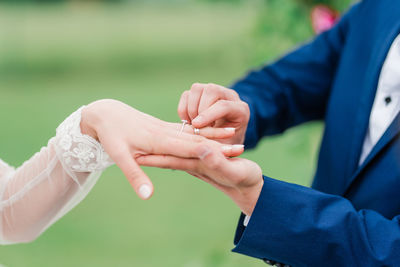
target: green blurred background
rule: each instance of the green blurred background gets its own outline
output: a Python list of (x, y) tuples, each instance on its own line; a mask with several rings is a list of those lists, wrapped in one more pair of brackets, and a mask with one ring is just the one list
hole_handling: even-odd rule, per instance
[[(38, 3), (50, 1), (0, 1), (0, 157), (16, 167), (41, 148), (54, 133), (58, 124), (80, 106), (100, 98), (113, 98), (121, 100), (143, 111), (168, 121), (179, 121), (176, 109), (181, 92), (189, 88), (193, 82), (211, 82), (228, 85), (249, 70), (275, 58), (300, 42), (310, 39), (313, 35), (309, 19), (309, 8), (318, 1), (273, 0), (265, 1), (194, 1), (71, 1), (56, 3)], [(260, 261), (230, 252), (239, 210), (229, 199), (210, 186), (184, 173), (169, 170), (145, 169), (154, 182), (156, 192), (150, 201), (140, 201), (116, 166), (108, 169), (90, 194), (82, 203), (53, 226), (33, 243), (0, 247), (0, 264), (7, 266), (161, 266), (201, 267), (206, 266), (266, 266)], [(260, 164), (265, 174), (272, 177), (309, 186), (313, 173), (322, 127), (320, 123), (311, 123), (288, 131), (281, 136), (266, 138), (256, 149), (243, 155)], [(345, 9), (349, 1), (343, 0), (332, 3), (340, 10)]]

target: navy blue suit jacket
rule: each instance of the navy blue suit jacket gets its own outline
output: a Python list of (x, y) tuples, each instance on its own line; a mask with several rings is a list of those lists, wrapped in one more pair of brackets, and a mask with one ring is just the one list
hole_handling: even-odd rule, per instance
[(311, 188), (295, 185), (264, 177), (264, 186), (247, 228), (242, 227), (242, 214), (236, 233), (234, 251), (258, 258), (265, 258), (295, 266), (400, 266), (400, 114), (396, 117), (363, 164), (358, 164), (381, 69), (391, 44), (400, 32), (400, 0), (365, 0), (350, 9), (333, 29), (320, 35), (310, 43), (285, 56), (276, 62), (248, 75), (233, 86), (243, 100), (249, 104), (251, 115), (245, 141), (246, 147), (254, 147), (263, 136), (279, 133), (290, 127), (312, 120), (325, 120), (325, 128), (315, 178)]

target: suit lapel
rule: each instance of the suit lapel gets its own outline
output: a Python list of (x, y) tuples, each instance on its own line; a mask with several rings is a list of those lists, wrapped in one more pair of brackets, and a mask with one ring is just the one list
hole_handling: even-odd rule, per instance
[(367, 69), (367, 73), (370, 74), (365, 83), (364, 90), (361, 95), (358, 112), (357, 113), (355, 123), (354, 132), (348, 159), (349, 159), (346, 174), (347, 177), (351, 177), (346, 183), (345, 189), (347, 190), (360, 173), (371, 161), (390, 141), (400, 130), (400, 124), (399, 113), (373, 149), (370, 154), (361, 166), (358, 166), (359, 161), (367, 128), (368, 128), (370, 115), (375, 96), (381, 70), (389, 50), (395, 38), (399, 35), (400, 23), (398, 20), (388, 32), (384, 31), (386, 38), (382, 38), (380, 39), (384, 46), (377, 44), (373, 52), (373, 57)]
[[(373, 148), (367, 157), (364, 161), (359, 167), (356, 171), (351, 179), (351, 183), (353, 183), (361, 172), (373, 161), (385, 147), (389, 145), (391, 141), (397, 137), (400, 133), (400, 111), (396, 116), (391, 124), (385, 132), (378, 142)], [(347, 189), (347, 192), (348, 191), (351, 185), (350, 183), (350, 185)]]

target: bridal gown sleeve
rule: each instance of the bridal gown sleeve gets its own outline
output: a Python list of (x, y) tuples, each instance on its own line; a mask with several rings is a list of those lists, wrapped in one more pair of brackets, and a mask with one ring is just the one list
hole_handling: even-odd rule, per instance
[(80, 126), (82, 107), (66, 119), (57, 129), (55, 137), (48, 142), (48, 146), (43, 148), (16, 170), (0, 160), (0, 244), (7, 244), (29, 242), (36, 238), (52, 224), (64, 215), (80, 202), (88, 193), (97, 181), (103, 170), (113, 164), (111, 160), (102, 147), (95, 139), (81, 133)]

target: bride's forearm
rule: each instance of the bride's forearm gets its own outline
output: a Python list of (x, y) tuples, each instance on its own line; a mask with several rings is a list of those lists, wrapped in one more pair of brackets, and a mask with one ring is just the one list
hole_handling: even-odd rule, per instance
[(32, 241), (53, 223), (75, 206), (86, 196), (98, 179), (103, 169), (111, 164), (100, 144), (90, 137), (81, 134), (80, 127), (80, 110), (72, 115), (58, 128), (56, 137), (50, 140), (48, 145), (19, 168), (5, 177), (0, 177), (3, 183), (0, 192), (0, 243), (6, 244)]
[[(80, 186), (66, 173), (56, 155), (52, 142), (50, 142), (48, 147), (44, 148), (34, 156), (9, 177), (7, 179), (0, 204), (0, 212), (2, 220), (2, 243), (11, 243), (28, 242), (33, 240), (50, 225), (59, 212), (78, 191)], [(89, 175), (88, 173), (80, 176), (80, 181), (84, 182)]]

